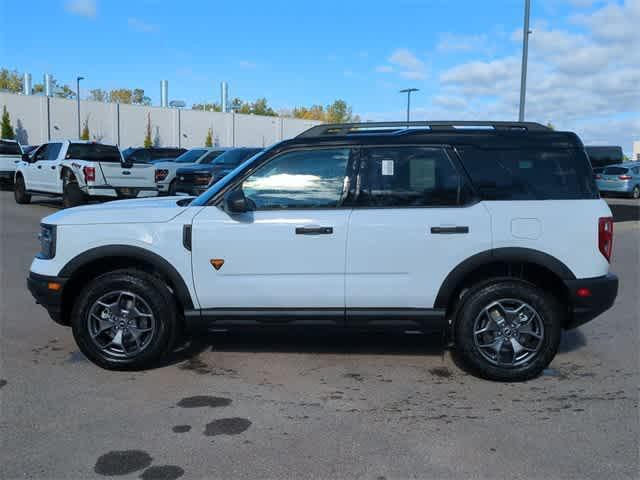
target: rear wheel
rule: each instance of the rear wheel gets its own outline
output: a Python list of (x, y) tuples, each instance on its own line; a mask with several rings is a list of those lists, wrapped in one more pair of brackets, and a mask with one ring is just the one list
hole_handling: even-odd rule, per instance
[(24, 179), (22, 175), (18, 175), (15, 181), (14, 190), (14, 196), (16, 203), (21, 204), (26, 204), (30, 203), (31, 199), (31, 195), (27, 192), (25, 183)]
[(561, 333), (562, 312), (555, 298), (532, 284), (517, 280), (505, 279), (473, 288), (462, 300), (455, 325), (455, 346), (463, 361), (472, 371), (485, 378), (502, 381), (524, 381), (538, 376), (554, 357), (559, 345)]
[(87, 202), (84, 194), (75, 180), (67, 177), (63, 180), (63, 189), (62, 202), (64, 208), (70, 208), (81, 205)]
[(634, 199), (639, 199), (640, 197), (640, 185), (636, 185), (638, 186), (635, 186), (631, 194), (631, 197)]
[(71, 321), (74, 337), (81, 351), (92, 361), (103, 368), (120, 370), (145, 368), (152, 365), (172, 349), (177, 337), (178, 331), (175, 301), (170, 292), (160, 280), (144, 272), (127, 269), (105, 274), (93, 280), (80, 295), (73, 308)]

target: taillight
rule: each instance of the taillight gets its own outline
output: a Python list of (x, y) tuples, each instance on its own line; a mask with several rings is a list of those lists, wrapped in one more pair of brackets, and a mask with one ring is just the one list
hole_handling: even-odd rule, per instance
[(168, 170), (166, 169), (156, 169), (155, 172), (155, 180), (156, 182), (163, 181), (168, 175)]
[(595, 177), (595, 179), (601, 179), (602, 177), (600, 174), (596, 174)]
[(83, 173), (85, 178), (85, 182), (94, 182), (95, 180), (95, 168), (93, 167), (86, 166), (84, 167), (83, 168)]
[(612, 252), (613, 240), (613, 217), (599, 217), (598, 238), (598, 247), (603, 256), (610, 262)]
[(621, 180), (630, 180), (632, 177), (629, 175), (620, 175), (618, 178)]

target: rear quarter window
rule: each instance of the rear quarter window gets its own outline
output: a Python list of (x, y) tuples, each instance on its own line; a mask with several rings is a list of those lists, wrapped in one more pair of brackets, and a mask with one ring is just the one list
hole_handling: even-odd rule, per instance
[(527, 200), (564, 199), (590, 199), (599, 197), (589, 160), (585, 153), (579, 150), (559, 149), (481, 149), (473, 147), (458, 148), (462, 163), (480, 196), (486, 200)]

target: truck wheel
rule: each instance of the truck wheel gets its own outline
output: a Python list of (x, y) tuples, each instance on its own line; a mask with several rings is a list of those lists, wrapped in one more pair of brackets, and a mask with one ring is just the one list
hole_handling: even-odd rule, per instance
[(636, 185), (634, 188), (631, 195), (633, 199), (639, 199), (640, 197), (640, 186)]
[(30, 203), (31, 199), (31, 195), (26, 191), (26, 186), (22, 175), (18, 175), (15, 181), (14, 190), (14, 196), (16, 203), (21, 204), (26, 204)]
[(70, 208), (81, 205), (87, 202), (84, 194), (77, 183), (78, 182), (72, 181), (67, 177), (63, 181), (63, 191), (62, 200), (63, 208)]
[(121, 370), (141, 369), (153, 365), (174, 346), (178, 332), (176, 304), (169, 290), (159, 279), (144, 272), (133, 269), (123, 269), (104, 274), (91, 281), (79, 296), (73, 307), (71, 322), (74, 337), (79, 348), (92, 362), (106, 369)]
[(484, 378), (501, 381), (524, 381), (538, 376), (549, 364), (557, 352), (561, 335), (562, 310), (553, 296), (531, 284), (523, 281), (508, 279), (481, 284), (463, 297), (456, 319), (454, 335), (456, 353), (460, 355), (462, 361), (475, 373)]

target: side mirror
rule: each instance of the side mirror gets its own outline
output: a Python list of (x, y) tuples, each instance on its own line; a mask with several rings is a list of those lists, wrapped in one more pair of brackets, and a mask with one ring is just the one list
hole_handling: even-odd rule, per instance
[(133, 168), (133, 164), (134, 164), (132, 160), (127, 160), (123, 159), (121, 163), (123, 168), (129, 169)]
[(254, 210), (251, 204), (252, 202), (246, 198), (242, 189), (238, 188), (230, 191), (225, 194), (223, 200), (224, 208), (227, 212), (232, 214), (237, 213), (242, 213)]

